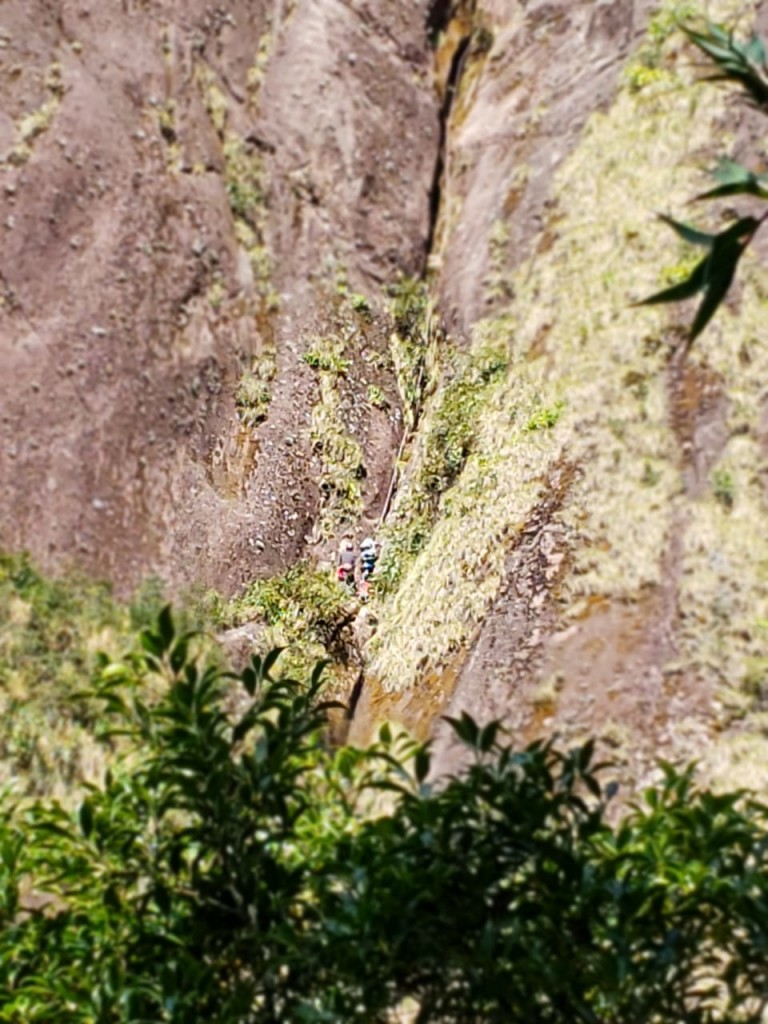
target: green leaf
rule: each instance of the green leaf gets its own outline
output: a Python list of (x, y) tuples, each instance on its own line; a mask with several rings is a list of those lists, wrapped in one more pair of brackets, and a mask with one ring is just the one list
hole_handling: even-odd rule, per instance
[(468, 745), (473, 747), (477, 747), (480, 730), (478, 725), (472, 717), (463, 711), (459, 720), (450, 716), (443, 716), (443, 718), (452, 728), (457, 736)]
[(429, 748), (422, 746), (416, 752), (413, 759), (415, 777), (418, 783), (422, 784), (426, 778), (429, 772), (431, 764), (431, 758)]
[(479, 733), (477, 744), (479, 749), (485, 753), (490, 752), (494, 745), (499, 731), (501, 727), (501, 722), (497, 721), (492, 721), (485, 726)]
[(233, 743), (237, 744), (250, 732), (259, 721), (260, 717), (260, 709), (256, 706), (247, 711), (233, 729), (232, 738)]
[(689, 332), (689, 342), (693, 341), (705, 327), (725, 297), (733, 279), (738, 262), (762, 222), (753, 217), (743, 217), (713, 238), (710, 253), (699, 262), (685, 281), (655, 294), (635, 305), (655, 304), (678, 301), (689, 298), (703, 290), (704, 295)]
[(693, 296), (706, 286), (707, 276), (707, 267), (710, 259), (707, 255), (696, 265), (686, 280), (652, 295), (634, 304), (639, 306), (681, 301)]
[(143, 649), (156, 658), (161, 658), (164, 650), (161, 638), (159, 635), (149, 630), (143, 630), (140, 635), (140, 642)]
[(580, 772), (585, 773), (590, 765), (594, 757), (595, 745), (594, 739), (590, 739), (578, 750), (577, 761)]
[(659, 218), (676, 232), (683, 239), (691, 244), (708, 248), (711, 248), (716, 236), (712, 234), (703, 232), (687, 224), (676, 221), (672, 218), (664, 214), (658, 214)]
[(163, 645), (163, 650), (168, 650), (172, 645), (175, 633), (171, 608), (169, 604), (164, 606), (158, 616), (157, 624), (158, 626), (158, 633)]
[(244, 669), (239, 678), (245, 690), (251, 698), (254, 696), (256, 690), (257, 680), (257, 674), (252, 667), (249, 666)]
[(331, 663), (330, 659), (322, 659), (317, 662), (313, 669), (310, 680), (310, 691), (316, 691), (322, 686), (322, 678), (326, 669)]
[(739, 194), (747, 194), (768, 200), (768, 176), (755, 174), (740, 164), (728, 159), (722, 159), (711, 174), (720, 184), (716, 187), (694, 197), (694, 201), (717, 198)]
[(766, 51), (761, 39), (755, 35), (748, 42), (743, 48), (743, 52), (747, 60), (751, 63), (760, 67), (765, 67), (766, 63)]
[(184, 636), (179, 639), (173, 647), (170, 654), (170, 664), (174, 672), (179, 673), (187, 662), (188, 654), (188, 637)]
[(108, 884), (104, 890), (103, 899), (104, 905), (109, 909), (115, 912), (119, 912), (121, 909), (121, 903), (118, 891), (114, 884)]
[(273, 667), (284, 650), (284, 647), (276, 647), (267, 653), (267, 654), (264, 658), (261, 670), (263, 678), (267, 679), (271, 678), (270, 674)]
[(716, 80), (732, 81), (740, 84), (756, 106), (764, 106), (768, 104), (768, 81), (765, 76), (765, 49), (759, 38), (755, 34), (744, 44), (734, 38), (733, 34), (722, 27), (710, 22), (705, 22), (703, 31), (698, 31), (688, 26), (682, 25), (683, 30), (691, 41), (718, 66), (720, 74), (712, 77)]
[(85, 838), (89, 838), (93, 830), (94, 819), (92, 802), (87, 798), (80, 805), (78, 812), (78, 819), (81, 831)]
[(737, 221), (717, 237), (709, 259), (707, 284), (704, 298), (698, 310), (690, 332), (690, 339), (693, 340), (704, 328), (725, 297), (733, 279), (738, 262), (752, 239), (761, 222), (753, 217), (745, 217)]

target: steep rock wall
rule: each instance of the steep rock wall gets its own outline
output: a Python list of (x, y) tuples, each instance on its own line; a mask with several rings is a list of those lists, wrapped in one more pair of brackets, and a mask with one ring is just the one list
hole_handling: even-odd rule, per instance
[[(748, 258), (742, 291), (688, 353), (683, 345), (685, 312), (629, 307), (688, 264), (651, 212), (661, 206), (679, 215), (716, 152), (749, 150), (762, 124), (728, 108), (722, 89), (699, 82), (674, 17), (698, 9), (715, 18), (757, 15), (756, 3), (588, 2), (309, 0), (90, 3), (7, 0), (1, 7), (0, 225), (1, 349), (0, 545), (29, 548), (49, 569), (76, 562), (127, 590), (149, 572), (233, 591), (252, 576), (280, 571), (308, 551), (320, 552), (347, 523), (368, 531), (382, 511), (403, 426), (381, 290), (400, 276), (427, 276), (436, 301), (419, 426), (405, 448), (391, 523), (405, 509), (427, 455), (459, 415), (467, 415), (458, 461), (396, 589), (369, 615), (368, 672), (351, 735), (364, 738), (386, 716), (427, 734), (441, 710), (502, 716), (518, 741), (559, 729), (568, 741), (596, 731), (634, 779), (646, 777), (652, 756), (711, 753), (711, 767), (753, 783), (762, 780), (767, 553), (760, 526), (765, 513), (765, 275), (756, 256)], [(450, 769), (458, 754), (438, 725), (439, 766)], [(463, 352), (475, 396), (463, 406), (459, 361)]]
[[(708, 757), (711, 769), (763, 786), (765, 757), (762, 743), (766, 550), (760, 525), (764, 519), (764, 272), (755, 257), (748, 262), (739, 304), (723, 311), (690, 352), (684, 343), (686, 311), (630, 308), (630, 303), (657, 289), (660, 275), (671, 281), (689, 256), (652, 217), (659, 207), (679, 216), (717, 154), (742, 147), (760, 125), (739, 107), (728, 111), (723, 91), (701, 80), (674, 20), (680, 4), (648, 4), (488, 6), (484, 53), (470, 50), (449, 134), (438, 268), (439, 290), (456, 334), (473, 350), (506, 344), (510, 364), (473, 423), (473, 446), (459, 479), (442, 497), (437, 525), (382, 617), (371, 646), (372, 672), (360, 723), (390, 715), (423, 732), (439, 711), (501, 717), (519, 742), (558, 731), (567, 743), (597, 732), (632, 779), (645, 779), (656, 756)], [(461, 754), (440, 726), (438, 767), (445, 771)], [(696, 5), (716, 20), (745, 12), (726, 2)], [(725, 124), (741, 127), (739, 137), (723, 138)]]
[[(8, 0), (0, 19), (3, 47), (0, 220), (3, 225), (0, 407), (2, 414), (0, 545), (27, 548), (50, 569), (73, 562), (113, 579), (124, 591), (154, 570), (177, 584), (194, 580), (230, 591), (247, 577), (283, 567), (305, 550), (318, 514), (318, 467), (310, 438), (318, 382), (300, 356), (325, 329), (346, 287), (376, 290), (398, 272), (421, 272), (437, 143), (437, 104), (432, 92), (425, 28), (426, 3), (261, 2), (93, 4), (82, 0)], [(388, 418), (365, 406), (352, 424), (367, 459), (363, 501), (374, 505), (399, 431), (394, 398)], [(357, 323), (354, 352), (377, 347), (387, 331)], [(386, 368), (371, 380), (393, 390)]]

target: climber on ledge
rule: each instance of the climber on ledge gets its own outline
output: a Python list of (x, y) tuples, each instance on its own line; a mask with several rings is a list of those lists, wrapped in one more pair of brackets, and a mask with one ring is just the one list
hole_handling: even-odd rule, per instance
[(355, 593), (355, 569), (356, 557), (353, 543), (350, 537), (344, 537), (340, 545), (338, 559), (337, 578), (339, 582), (347, 586), (351, 592)]
[(370, 579), (374, 572), (377, 559), (377, 550), (375, 541), (368, 536), (362, 543), (360, 548), (361, 580), (358, 591), (359, 596), (364, 600), (368, 599), (370, 588)]

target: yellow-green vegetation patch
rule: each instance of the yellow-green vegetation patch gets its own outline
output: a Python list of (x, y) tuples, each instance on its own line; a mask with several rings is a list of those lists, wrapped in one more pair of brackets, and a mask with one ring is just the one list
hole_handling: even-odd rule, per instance
[(557, 173), (555, 188), (559, 206), (555, 239), (550, 250), (516, 279), (516, 345), (521, 355), (533, 351), (542, 331), (548, 380), (556, 378), (570, 413), (560, 434), (563, 450), (581, 469), (564, 518), (574, 542), (574, 572), (568, 577), (562, 597), (570, 612), (581, 613), (580, 597), (631, 597), (643, 587), (659, 583), (674, 510), (682, 496), (679, 445), (671, 430), (666, 368), (675, 334), (668, 331), (669, 314), (665, 311), (629, 308), (629, 302), (655, 290), (667, 245), (663, 228), (651, 220), (654, 208), (682, 206), (695, 190), (700, 170), (687, 154), (712, 152), (725, 98), (715, 86), (693, 81), (689, 55), (681, 53), (682, 34), (674, 29), (676, 17), (695, 13), (690, 5), (662, 4), (653, 17), (649, 37), (656, 57), (669, 74), (663, 91), (649, 93), (625, 86), (609, 112), (591, 117), (578, 148)]
[(265, 240), (267, 220), (266, 201), (266, 174), (263, 161), (259, 153), (235, 136), (228, 136), (224, 143), (223, 150), (225, 162), (225, 181), (231, 209), (235, 220), (236, 237), (247, 254), (257, 291), (262, 297), (269, 311), (275, 311), (279, 304), (279, 298), (271, 282), (273, 263), (271, 254)]
[(492, 387), (503, 376), (507, 366), (506, 346), (495, 337), (483, 338), (467, 356), (443, 346), (441, 372), (445, 381), (424, 407), (422, 427), (417, 442), (408, 454), (410, 463), (391, 515), (382, 534), (383, 552), (377, 571), (377, 592), (385, 595), (395, 591), (413, 559), (426, 545), (432, 527), (445, 508), (449, 490), (461, 473), (476, 443), (480, 410)]
[(270, 384), (276, 374), (276, 362), (273, 354), (267, 353), (253, 359), (250, 369), (242, 373), (236, 389), (235, 402), (239, 419), (244, 426), (253, 428), (266, 419), (271, 398)]
[(76, 575), (63, 580), (48, 580), (37, 571), (26, 556), (0, 554), (0, 761), (0, 783), (11, 783), (19, 793), (52, 793), (62, 797), (75, 782), (95, 778), (105, 769), (104, 748), (95, 742), (96, 707), (76, 695), (88, 689), (102, 651), (116, 655), (125, 651), (131, 630), (147, 624), (159, 605), (150, 589), (138, 597), (132, 611), (115, 603), (107, 586)]
[[(224, 166), (224, 182), (235, 226), (235, 236), (247, 257), (256, 291), (267, 311), (272, 312), (279, 307), (279, 297), (272, 284), (273, 260), (266, 239), (267, 219), (267, 177), (263, 159), (256, 147), (231, 130), (227, 97), (211, 67), (201, 61), (196, 68), (196, 81), (209, 117), (220, 140)], [(249, 80), (249, 106), (256, 109), (260, 79)], [(268, 48), (257, 61), (266, 59)]]
[[(552, 404), (544, 399), (538, 380), (519, 367), (515, 385), (516, 405), (508, 404), (510, 385), (498, 347), (509, 343), (508, 326), (485, 322), (475, 330), (475, 354), (492, 352), (490, 365), (498, 365), (497, 376), (475, 392), (471, 448), (457, 480), (441, 495), (433, 525), (417, 517), (413, 520), (423, 536), (423, 544), (393, 596), (381, 608), (379, 628), (372, 644), (372, 670), (386, 690), (411, 686), (422, 672), (437, 669), (461, 649), (494, 600), (504, 575), (504, 564), (513, 532), (520, 528), (545, 487), (542, 475), (556, 446), (553, 437), (560, 426), (533, 430), (527, 427), (540, 408)], [(383, 533), (382, 571), (387, 572), (388, 545), (400, 546), (396, 511), (393, 525)], [(431, 418), (429, 409), (425, 411), (421, 443), (428, 452)], [(409, 530), (408, 503), (414, 499), (406, 493), (404, 532)]]
[(384, 410), (388, 409), (390, 404), (382, 389), (377, 384), (369, 384), (367, 390), (368, 401), (373, 408)]
[(252, 112), (257, 112), (261, 89), (272, 52), (272, 33), (266, 32), (261, 36), (255, 59), (247, 74), (247, 83), (249, 103)]
[(34, 142), (49, 129), (63, 97), (64, 89), (60, 63), (54, 62), (49, 67), (45, 75), (44, 84), (49, 96), (38, 108), (24, 116), (16, 126), (16, 141), (7, 158), (8, 162), (14, 165), (21, 165), (27, 162), (31, 155)]
[(442, 335), (424, 282), (411, 278), (404, 278), (390, 288), (390, 309), (394, 324), (394, 329), (390, 338), (390, 351), (403, 410), (405, 431), (412, 431), (420, 414), (427, 382), (435, 378), (437, 361), (437, 354)]
[(347, 424), (350, 402), (343, 399), (338, 380), (346, 374), (351, 363), (345, 356), (347, 336), (340, 334), (317, 338), (304, 353), (303, 359), (318, 375), (319, 397), (312, 409), (311, 426), (311, 444), (320, 461), (320, 528), (322, 536), (328, 538), (334, 536), (342, 527), (353, 523), (362, 512), (363, 503), (361, 482), (365, 474), (363, 450), (352, 434)]
[(698, 17), (702, 14), (702, 4), (696, 0), (668, 0), (657, 5), (649, 21), (645, 38), (638, 49), (625, 66), (623, 73), (624, 81), (632, 91), (636, 91), (660, 84), (673, 83), (675, 72), (668, 67), (669, 59), (669, 44), (670, 37), (679, 44), (681, 38), (677, 30), (680, 24)]
[[(765, 623), (768, 615), (768, 542), (763, 528), (767, 509), (764, 469), (766, 454), (765, 421), (765, 382), (768, 371), (768, 352), (763, 341), (768, 292), (768, 274), (752, 253), (746, 254), (740, 274), (741, 291), (736, 309), (721, 308), (708, 328), (696, 340), (688, 360), (716, 383), (723, 396), (722, 449), (711, 453), (715, 460), (695, 499), (685, 504), (678, 600), (680, 620), (678, 656), (673, 667), (708, 686), (723, 706), (722, 720), (743, 719), (742, 729), (758, 736), (724, 737), (721, 749), (708, 752), (709, 769), (722, 775), (732, 770), (734, 776), (752, 787), (761, 773), (760, 788), (767, 788), (764, 709), (768, 698), (768, 670)], [(756, 5), (738, 9), (732, 4), (712, 5), (707, 14), (716, 21), (730, 14), (742, 13), (741, 27), (747, 28)], [(696, 224), (719, 231), (715, 206), (700, 212)], [(728, 155), (724, 138), (716, 155)], [(684, 216), (681, 201), (672, 215)], [(700, 256), (690, 251), (688, 266)], [(670, 242), (666, 238), (662, 252), (669, 252)], [(670, 279), (668, 273), (661, 273), (661, 284)], [(698, 180), (692, 194), (702, 189)], [(693, 315), (689, 309), (684, 315), (688, 321)]]
[(327, 373), (334, 376), (344, 375), (350, 370), (351, 360), (345, 356), (346, 344), (344, 338), (334, 337), (324, 337), (315, 340), (303, 354), (302, 359), (310, 368)]
[(765, 383), (768, 378), (768, 350), (764, 342), (768, 275), (755, 259), (748, 256), (741, 276), (743, 284), (740, 307), (734, 314), (721, 309), (711, 326), (696, 341), (692, 357), (716, 373), (721, 380), (728, 399), (725, 445), (707, 480), (703, 495), (687, 512), (680, 593), (682, 624), (682, 656), (685, 667), (729, 686), (740, 686), (754, 695), (758, 705), (768, 697), (757, 677), (761, 674), (768, 685), (766, 666), (761, 660), (766, 652), (768, 611), (768, 541), (764, 527), (768, 510), (764, 472), (766, 456), (765, 418)]
[[(651, 40), (666, 74), (662, 88), (641, 88), (625, 82), (609, 111), (591, 116), (579, 144), (556, 173), (549, 248), (512, 276), (515, 301), (503, 316), (477, 326), (472, 344), (479, 347), (491, 338), (507, 348), (510, 365), (503, 385), (494, 387), (481, 405), (471, 453), (452, 487), (445, 493), (435, 526), (426, 536), (416, 508), (413, 523), (424, 543), (395, 595), (382, 607), (372, 669), (386, 688), (409, 688), (426, 668), (438, 668), (466, 644), (499, 591), (506, 555), (547, 486), (547, 478), (557, 465), (572, 464), (578, 469), (560, 517), (572, 545), (573, 567), (558, 595), (565, 615), (580, 616), (595, 596), (631, 601), (645, 587), (660, 584), (676, 512), (684, 507), (680, 446), (671, 428), (667, 371), (672, 343), (679, 343), (679, 331), (670, 330), (670, 312), (657, 308), (631, 308), (630, 303), (658, 289), (659, 271), (669, 244), (668, 230), (652, 217), (657, 208), (679, 210), (700, 187), (702, 154), (716, 151), (726, 99), (718, 87), (698, 80), (672, 17), (680, 5), (665, 3), (658, 7)], [(698, 9), (719, 20), (736, 12), (736, 3), (710, 3)], [(713, 494), (710, 502), (717, 517), (735, 516), (739, 498), (735, 492), (731, 511)], [(420, 446), (431, 430), (427, 413), (420, 426)], [(760, 360), (754, 380), (766, 373)], [(737, 471), (727, 466), (738, 489)]]

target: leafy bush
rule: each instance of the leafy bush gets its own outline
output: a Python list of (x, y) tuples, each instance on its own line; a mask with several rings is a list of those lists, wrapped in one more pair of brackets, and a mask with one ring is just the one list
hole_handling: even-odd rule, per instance
[(637, 91), (658, 82), (669, 82), (672, 73), (663, 66), (667, 41), (679, 31), (681, 22), (697, 17), (700, 9), (697, 0), (668, 0), (660, 5), (658, 9), (649, 20), (646, 40), (634, 57), (628, 63), (624, 70), (624, 77), (631, 89)]
[[(511, 1024), (572, 1024), (576, 1021), (712, 1024), (718, 1021), (759, 1023), (766, 1004), (765, 965), (768, 950), (768, 808), (739, 794), (717, 795), (697, 789), (691, 772), (664, 766), (664, 780), (616, 823), (590, 743), (564, 754), (541, 742), (517, 752), (505, 745), (498, 722), (481, 728), (467, 715), (451, 722), (471, 761), (464, 773), (430, 784), (430, 748), (391, 738), (387, 729), (368, 750), (327, 748), (319, 669), (305, 683), (273, 677), (276, 654), (254, 660), (235, 680), (191, 655), (192, 637), (177, 633), (166, 609), (154, 629), (143, 631), (141, 657), (106, 666), (92, 696), (102, 702), (110, 728), (127, 736), (127, 747), (100, 785), (89, 788), (75, 813), (41, 801), (22, 811), (6, 802), (0, 816), (0, 1019), (8, 1024), (165, 1021), (169, 1024), (305, 1024), (309, 1021), (382, 1022), (409, 1003), (419, 1024), (484, 1021)], [(233, 682), (249, 697), (237, 715), (223, 711)], [(160, 681), (166, 689), (158, 701), (144, 695)]]
[(371, 311), (367, 297), (359, 293), (352, 293), (348, 295), (348, 300), (352, 309), (359, 314), (369, 314)]
[(549, 407), (543, 407), (537, 410), (528, 420), (525, 426), (525, 430), (529, 432), (544, 429), (550, 429), (557, 424), (566, 405), (561, 399)]
[(735, 482), (731, 473), (725, 469), (718, 469), (713, 472), (712, 477), (712, 488), (715, 498), (721, 505), (727, 509), (731, 509), (733, 507), (735, 495)]
[(361, 482), (366, 474), (363, 451), (358, 441), (347, 428), (339, 395), (327, 380), (321, 383), (321, 400), (313, 407), (311, 437), (313, 450), (319, 457), (321, 463), (319, 484), (320, 498), (320, 522), (322, 535), (327, 538), (334, 536), (343, 526), (354, 522), (363, 510), (363, 503)]
[(475, 436), (475, 420), (486, 393), (487, 387), (503, 375), (507, 366), (506, 355), (494, 349), (474, 353), (447, 383), (441, 395), (427, 433), (426, 454), (421, 475), (427, 491), (438, 496), (456, 481), (471, 451)]
[(266, 201), (263, 164), (259, 154), (249, 149), (243, 141), (234, 135), (226, 139), (223, 149), (225, 160), (225, 185), (233, 216), (243, 219), (254, 228), (260, 231), (264, 206)]
[(333, 647), (340, 630), (350, 617), (349, 591), (343, 587), (326, 571), (319, 571), (308, 562), (299, 562), (290, 567), (281, 575), (254, 581), (243, 596), (231, 602), (224, 612), (224, 620), (237, 624), (257, 618), (278, 631), (275, 637), (282, 644), (298, 645), (319, 644), (326, 648)]
[(301, 358), (310, 368), (339, 375), (345, 375), (349, 370), (351, 363), (349, 359), (344, 358), (341, 353), (331, 346), (318, 345), (307, 350)]
[(383, 538), (381, 555), (376, 567), (375, 580), (375, 593), (382, 596), (396, 592), (407, 568), (426, 545), (434, 524), (434, 512), (431, 502), (419, 501), (419, 494), (410, 496), (389, 520), (382, 534)]
[(336, 535), (340, 528), (354, 522), (361, 512), (363, 506), (361, 482), (366, 473), (363, 451), (350, 426), (350, 418), (346, 411), (347, 403), (339, 386), (339, 379), (346, 376), (352, 364), (345, 354), (347, 346), (355, 335), (358, 325), (356, 318), (347, 315), (341, 306), (336, 313), (336, 332), (318, 339), (302, 356), (303, 361), (319, 373), (319, 399), (312, 408), (311, 444), (320, 461), (320, 523), (322, 535), (327, 538)]
[(373, 407), (382, 410), (389, 408), (389, 401), (381, 388), (375, 384), (369, 384), (367, 390), (368, 400)]
[(426, 385), (426, 365), (429, 349), (441, 338), (441, 333), (435, 324), (426, 286), (422, 280), (404, 278), (389, 289), (391, 298), (390, 311), (393, 318), (395, 329), (391, 339), (391, 351), (404, 415), (405, 425), (408, 430), (414, 430), (421, 413)]

